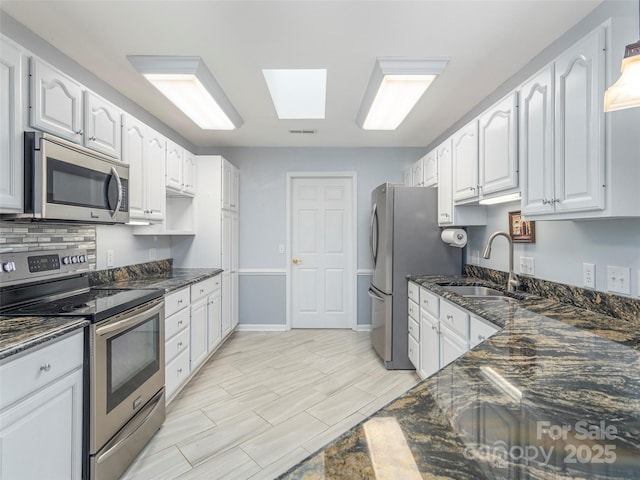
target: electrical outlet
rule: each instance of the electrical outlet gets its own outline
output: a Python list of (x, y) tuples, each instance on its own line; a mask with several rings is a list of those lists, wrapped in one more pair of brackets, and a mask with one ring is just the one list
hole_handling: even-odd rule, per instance
[(151, 261), (155, 261), (156, 259), (157, 253), (156, 248), (152, 248), (154, 247), (150, 248), (149, 249), (149, 260)]
[(480, 263), (480, 254), (479, 250), (472, 250), (471, 252), (471, 256), (470, 263), (475, 265), (479, 265)]
[(106, 255), (106, 266), (109, 267), (113, 267), (114, 265), (114, 251), (112, 250), (107, 250)]
[(532, 257), (520, 257), (520, 272), (521, 274), (530, 275), (535, 275), (534, 258)]
[(285, 248), (284, 244), (279, 244), (279, 250), (278, 248), (279, 254), (284, 254), (285, 252)]
[(630, 268), (626, 267), (611, 266), (607, 266), (607, 292), (618, 293), (629, 295), (631, 294), (630, 281)]
[(595, 264), (583, 263), (583, 286), (587, 288), (595, 288)]

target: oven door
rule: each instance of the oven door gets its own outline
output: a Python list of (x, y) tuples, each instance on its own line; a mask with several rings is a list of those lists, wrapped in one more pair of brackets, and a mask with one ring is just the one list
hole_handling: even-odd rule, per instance
[(158, 299), (96, 324), (92, 325), (90, 368), (90, 453), (94, 454), (103, 446), (137, 414), (163, 388), (165, 379), (164, 338), (164, 299)]
[(35, 137), (32, 150), (25, 149), (25, 155), (31, 153), (34, 157), (32, 161), (33, 175), (33, 190), (30, 195), (33, 202), (32, 209), (35, 219), (67, 220), (97, 223), (125, 223), (129, 220), (128, 201), (128, 186), (129, 166), (123, 163), (49, 135), (41, 134)]

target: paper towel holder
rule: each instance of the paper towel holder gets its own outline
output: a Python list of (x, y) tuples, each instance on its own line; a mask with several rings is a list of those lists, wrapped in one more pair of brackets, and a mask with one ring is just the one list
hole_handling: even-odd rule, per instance
[(508, 213), (509, 217), (509, 234), (513, 242), (520, 243), (535, 243), (535, 221), (526, 220), (522, 218), (521, 211), (512, 211)]

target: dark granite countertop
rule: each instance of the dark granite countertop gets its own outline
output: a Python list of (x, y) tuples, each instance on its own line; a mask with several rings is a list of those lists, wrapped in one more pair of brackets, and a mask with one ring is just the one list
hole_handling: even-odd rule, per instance
[(529, 294), (518, 294), (518, 301), (466, 299), (442, 289), (440, 284), (481, 284), (502, 288), (477, 278), (414, 276), (410, 279), (473, 313), (503, 328), (500, 332), (427, 379), (351, 430), (283, 475), (287, 479), (373, 479), (386, 471), (387, 478), (496, 479), (549, 479), (572, 478), (617, 479), (640, 478), (640, 322), (613, 318)]
[(77, 317), (40, 317), (36, 316), (24, 317), (17, 317), (13, 318), (0, 316), (0, 360), (4, 359), (57, 338), (65, 335), (71, 332), (85, 327), (89, 325), (89, 321), (83, 318)]
[[(190, 269), (172, 268), (168, 262), (157, 262), (104, 271), (92, 272), (92, 284), (114, 288), (135, 289), (162, 289), (167, 293), (196, 283), (221, 273), (223, 269)], [(29, 317), (0, 317), (0, 360), (34, 347), (61, 336), (74, 330), (89, 325), (89, 321), (79, 317), (55, 317), (51, 318), (35, 316)]]
[(134, 276), (127, 278), (101, 283), (101, 286), (107, 286), (113, 288), (142, 289), (147, 289), (151, 288), (158, 289), (162, 289), (167, 293), (178, 290), (219, 274), (223, 272), (223, 269), (191, 268), (174, 268), (170, 271), (153, 274), (147, 274), (143, 276)]

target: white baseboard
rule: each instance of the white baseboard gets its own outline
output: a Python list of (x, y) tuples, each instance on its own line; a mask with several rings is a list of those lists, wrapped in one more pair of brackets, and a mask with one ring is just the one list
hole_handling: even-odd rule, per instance
[(287, 331), (287, 328), (285, 324), (238, 324), (236, 327), (236, 331)]
[(360, 332), (364, 332), (371, 331), (371, 325), (369, 324), (358, 324), (356, 328), (356, 331)]

